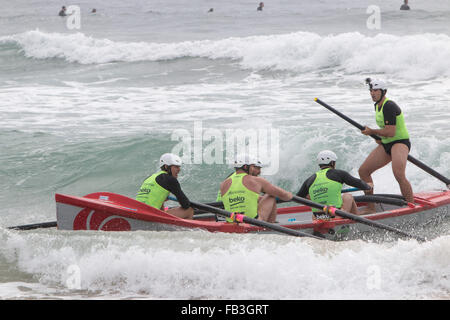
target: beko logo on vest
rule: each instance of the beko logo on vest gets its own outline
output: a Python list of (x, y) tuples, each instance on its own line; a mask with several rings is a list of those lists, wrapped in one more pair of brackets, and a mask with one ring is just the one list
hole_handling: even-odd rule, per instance
[(328, 192), (328, 188), (324, 187), (321, 187), (321, 188), (313, 190), (313, 194), (315, 195), (319, 194), (326, 193)]
[(240, 196), (236, 196), (238, 197), (230, 198), (229, 199), (230, 204), (234, 204), (232, 203), (236, 204), (236, 202), (243, 202), (245, 201), (245, 197)]

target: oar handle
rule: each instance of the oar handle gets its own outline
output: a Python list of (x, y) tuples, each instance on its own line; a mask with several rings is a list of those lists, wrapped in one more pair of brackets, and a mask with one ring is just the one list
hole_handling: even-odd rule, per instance
[[(394, 232), (401, 235), (416, 239), (420, 241), (426, 241), (425, 239), (417, 236), (415, 236), (391, 226), (385, 225), (381, 223), (356, 215), (343, 211), (339, 209), (335, 209), (335, 214), (345, 218), (353, 220), (364, 224)], [(314, 208), (323, 210), (324, 205), (311, 201), (307, 199), (296, 196), (294, 196), (292, 200), (309, 206)]]
[[(450, 190), (450, 179), (447, 178), (433, 169), (423, 163), (417, 159), (410, 155), (408, 155), (408, 161), (409, 161), (436, 178), (445, 183)], [(321, 105), (356, 127), (361, 130), (364, 130), (365, 127), (350, 118), (317, 98), (314, 100)], [(380, 136), (374, 135), (369, 135), (373, 138), (377, 140), (381, 140)]]
[[(361, 130), (364, 130), (365, 128), (366, 127), (362, 125), (345, 115), (327, 104), (319, 99), (320, 98), (315, 98), (315, 101), (329, 110), (336, 114), (343, 119), (350, 123), (356, 127)], [(381, 138), (379, 136), (375, 135), (369, 135), (376, 140), (381, 140)]]

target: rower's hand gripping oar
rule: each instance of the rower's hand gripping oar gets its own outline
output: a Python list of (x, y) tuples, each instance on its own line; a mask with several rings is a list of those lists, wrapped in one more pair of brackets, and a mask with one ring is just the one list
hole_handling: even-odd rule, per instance
[[(441, 181), (445, 183), (448, 189), (450, 189), (450, 179), (449, 179), (410, 155), (408, 155), (408, 160), (423, 170)], [(365, 127), (343, 114), (319, 99), (315, 97), (315, 101), (332, 112), (361, 130), (365, 130)], [(374, 135), (369, 135), (376, 140), (381, 140), (380, 136)]]
[[(339, 216), (349, 219), (371, 226), (383, 229), (394, 232), (400, 235), (415, 239), (422, 242), (426, 241), (425, 239), (408, 233), (394, 227), (390, 226), (356, 215), (331, 207), (334, 213)], [(325, 207), (321, 204), (311, 201), (307, 199), (296, 196), (293, 196), (292, 201), (304, 204), (308, 206), (316, 208), (325, 211), (331, 208), (326, 206)]]
[[(246, 216), (242, 214), (232, 213), (222, 209), (205, 204), (192, 201), (190, 201), (191, 205), (196, 208), (217, 214), (225, 217), (230, 218), (238, 222), (242, 222), (272, 230), (282, 233), (299, 237), (308, 237), (320, 240), (324, 239), (307, 233), (306, 233), (271, 223), (256, 219), (251, 218)], [(168, 198), (172, 201), (173, 199)]]

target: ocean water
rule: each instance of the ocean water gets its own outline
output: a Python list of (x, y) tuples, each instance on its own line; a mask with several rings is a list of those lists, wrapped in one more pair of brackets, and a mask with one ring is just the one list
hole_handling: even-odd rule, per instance
[[(272, 175), (262, 175), (275, 184), (293, 192), (316, 170), (315, 155), (322, 149), (333, 149), (339, 157), (338, 167), (355, 174), (375, 142), (313, 101), (316, 96), (361, 123), (375, 127), (373, 105), (364, 82), (365, 77), (381, 78), (389, 84), (388, 96), (402, 108), (412, 140), (411, 154), (445, 176), (450, 177), (450, 59), (450, 3), (446, 0), (414, 0), (408, 12), (399, 10), (402, 1), (330, 1), (266, 1), (263, 12), (255, 11), (259, 1), (188, 1), (106, 0), (76, 2), (80, 9), (80, 29), (72, 28), (70, 17), (58, 17), (62, 1), (18, 0), (13, 7), (0, 0), (0, 217), (0, 299), (450, 299), (450, 221), (421, 228), (420, 232), (431, 240), (423, 244), (413, 240), (324, 242), (278, 235), (246, 235), (214, 234), (202, 231), (172, 232), (69, 232), (47, 229), (24, 231), (8, 230), (8, 226), (55, 220), (55, 192), (81, 196), (96, 191), (108, 191), (134, 197), (143, 179), (156, 170), (160, 155), (176, 147), (175, 132), (191, 133), (193, 150), (197, 125), (220, 134), (241, 129), (265, 133), (268, 128), (278, 132), (277, 151), (267, 156), (279, 166)], [(194, 159), (182, 167), (180, 182), (188, 197), (197, 201), (214, 201), (219, 184), (231, 170), (226, 161), (226, 143), (214, 163)], [(443, 183), (410, 163), (405, 170), (415, 192), (445, 189)], [(400, 193), (389, 164), (374, 174), (376, 193)], [(380, 29), (373, 29), (369, 23), (372, 5), (380, 9)], [(80, 282), (73, 285), (73, 274), (79, 275)], [(204, 140), (202, 151), (210, 144)]]

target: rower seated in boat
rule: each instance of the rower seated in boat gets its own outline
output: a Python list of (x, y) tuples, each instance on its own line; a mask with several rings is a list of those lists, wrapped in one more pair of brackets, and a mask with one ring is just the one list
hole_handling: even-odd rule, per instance
[(181, 168), (182, 161), (177, 155), (169, 153), (161, 155), (160, 162), (160, 171), (145, 179), (140, 188), (135, 199), (160, 210), (164, 210), (163, 206), (169, 195), (171, 192), (177, 199), (177, 200), (181, 205), (181, 207), (171, 208), (166, 211), (168, 213), (184, 219), (192, 219), (194, 212), (189, 200), (183, 192), (177, 179)]
[[(255, 157), (250, 157), (249, 160), (249, 175), (254, 176), (256, 177), (260, 175), (262, 166), (263, 166), (262, 162)], [(223, 201), (222, 200), (222, 197), (220, 189), (219, 188), (216, 201), (219, 202)], [(236, 174), (236, 172), (233, 172), (227, 176), (227, 179)]]
[[(276, 202), (277, 197), (284, 201), (288, 201), (292, 199), (292, 193), (275, 186), (265, 179), (261, 177), (251, 175), (250, 172), (255, 166), (247, 155), (237, 157), (234, 163), (235, 173), (230, 176), (221, 183), (220, 187), (220, 191), (225, 210), (232, 212), (238, 212), (252, 218), (273, 223), (276, 222), (277, 209)], [(266, 194), (260, 198), (260, 193)], [(233, 221), (227, 218), (228, 223)]]
[[(317, 159), (320, 170), (309, 177), (302, 185), (296, 196), (305, 198), (309, 195), (310, 199), (315, 202), (328, 206), (332, 206), (341, 210), (355, 214), (359, 214), (356, 203), (352, 195), (348, 194), (342, 195), (342, 185), (345, 184), (364, 190), (368, 190), (372, 189), (371, 185), (359, 179), (352, 176), (347, 171), (335, 169), (336, 165), (337, 157), (335, 153), (329, 150), (325, 150), (318, 153)], [(312, 210), (315, 218), (316, 217), (324, 212), (312, 207)]]

